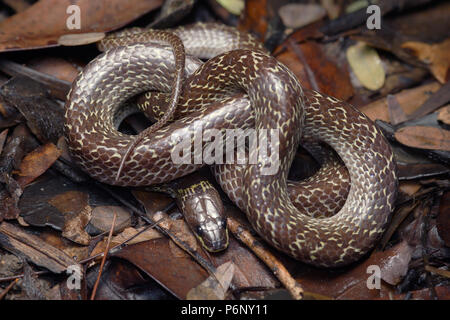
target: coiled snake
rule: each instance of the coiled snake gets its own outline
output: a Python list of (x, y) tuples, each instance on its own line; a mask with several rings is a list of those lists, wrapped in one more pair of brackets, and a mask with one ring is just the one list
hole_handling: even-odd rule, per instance
[[(244, 211), (255, 230), (273, 246), (297, 259), (317, 266), (334, 267), (348, 264), (360, 258), (370, 250), (385, 229), (395, 200), (397, 187), (396, 169), (391, 149), (379, 130), (368, 118), (347, 103), (311, 90), (304, 90), (290, 70), (274, 58), (261, 51), (251, 49), (263, 48), (252, 37), (229, 27), (206, 25), (197, 25), (173, 31), (182, 39), (188, 54), (204, 46), (214, 48), (225, 39), (234, 46), (230, 49), (246, 48), (224, 52), (203, 64), (191, 56), (187, 55), (185, 69), (186, 79), (174, 121), (156, 130), (150, 135), (141, 136), (139, 141), (124, 162), (122, 174), (117, 177), (117, 173), (125, 154), (136, 139), (117, 131), (117, 111), (125, 101), (141, 92), (170, 92), (173, 81), (174, 61), (172, 53), (167, 47), (148, 43), (139, 43), (111, 49), (90, 62), (74, 82), (66, 104), (66, 137), (72, 156), (87, 173), (102, 182), (123, 186), (144, 186), (172, 180), (196, 170), (205, 163), (173, 163), (171, 155), (182, 137), (193, 137), (200, 127), (204, 130), (217, 128), (221, 130), (238, 128), (279, 129), (279, 144), (275, 147), (269, 144), (266, 156), (261, 156), (258, 148), (250, 150), (250, 158), (256, 152), (258, 161), (244, 165), (217, 165), (215, 171), (219, 182), (231, 199)], [(347, 199), (339, 212), (333, 216), (317, 219), (306, 215), (293, 205), (289, 197), (287, 175), (302, 134), (307, 138), (317, 139), (331, 146), (339, 155), (349, 172), (351, 184)], [(263, 170), (272, 166), (278, 155), (279, 169), (275, 174), (265, 175)], [(300, 197), (306, 201), (314, 200), (314, 189)], [(193, 37), (200, 32), (202, 41)]]

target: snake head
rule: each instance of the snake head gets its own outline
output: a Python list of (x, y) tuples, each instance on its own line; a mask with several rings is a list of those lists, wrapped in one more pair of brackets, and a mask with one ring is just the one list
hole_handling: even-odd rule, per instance
[(207, 251), (212, 252), (217, 252), (227, 249), (229, 241), (228, 230), (226, 226), (226, 219), (224, 218), (210, 228), (209, 229), (207, 224), (203, 225), (198, 225), (193, 232), (202, 245)]
[(221, 198), (217, 191), (211, 184), (207, 185), (200, 183), (183, 190), (177, 200), (181, 205), (184, 217), (196, 237), (205, 249), (210, 252), (215, 252), (223, 250), (227, 248), (229, 240), (226, 218), (224, 216), (224, 210)]

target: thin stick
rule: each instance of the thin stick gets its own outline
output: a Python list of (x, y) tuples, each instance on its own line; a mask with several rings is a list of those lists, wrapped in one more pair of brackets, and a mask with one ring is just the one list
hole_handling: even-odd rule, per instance
[(99, 284), (103, 269), (108, 253), (110, 246), (112, 236), (116, 221), (117, 214), (115, 212), (114, 215), (110, 231), (108, 236), (107, 243), (102, 261), (101, 262), (99, 273), (92, 292), (91, 296), (91, 300), (94, 300), (96, 293), (98, 285)]
[(237, 239), (245, 244), (265, 263), (279, 280), (286, 288), (294, 299), (299, 300), (303, 298), (304, 291), (300, 284), (294, 279), (292, 277), (282, 263), (265, 248), (265, 245), (254, 238), (249, 231), (244, 228), (238, 221), (231, 217), (228, 217), (227, 224), (229, 229)]
[(13, 287), (19, 280), (19, 278), (16, 278), (15, 280), (10, 283), (7, 287), (0, 295), (0, 300), (2, 300), (6, 295)]

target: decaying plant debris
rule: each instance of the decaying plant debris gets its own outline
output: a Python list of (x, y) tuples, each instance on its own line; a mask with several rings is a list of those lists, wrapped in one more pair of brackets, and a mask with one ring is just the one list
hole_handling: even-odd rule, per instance
[[(450, 168), (450, 18), (450, 2), (434, 0), (378, 1), (382, 16), (381, 29), (369, 30), (366, 25), (368, 15), (362, 1), (277, 1), (267, 0), (227, 1), (206, 0), (178, 1), (163, 0), (143, 1), (77, 1), (85, 14), (81, 29), (74, 33), (65, 27), (68, 1), (46, 0), (0, 1), (0, 299), (89, 299), (94, 291), (96, 299), (254, 299), (275, 297), (287, 289), (287, 298), (330, 299), (450, 299)], [(217, 21), (256, 35), (276, 57), (293, 71), (304, 87), (314, 89), (354, 104), (380, 127), (394, 148), (400, 181), (399, 194), (389, 227), (378, 245), (368, 257), (350, 266), (335, 270), (316, 269), (300, 263), (259, 242), (253, 235), (244, 215), (222, 194), (233, 234), (227, 251), (215, 254), (205, 252), (190, 231), (170, 197), (141, 188), (119, 188), (101, 184), (88, 177), (72, 162), (63, 138), (64, 103), (72, 81), (83, 67), (99, 53), (92, 42), (108, 32), (130, 26), (165, 28), (198, 21)], [(305, 152), (299, 150), (290, 173), (293, 180), (307, 177), (317, 170), (317, 163)], [(371, 266), (378, 266), (381, 271), (380, 286), (374, 289), (367, 285)], [(81, 272), (81, 284), (78, 290), (69, 289), (67, 269)], [(134, 116), (126, 119), (123, 130), (142, 129), (148, 123)], [(196, 174), (212, 178), (207, 168)], [(46, 19), (35, 19), (44, 12)]]

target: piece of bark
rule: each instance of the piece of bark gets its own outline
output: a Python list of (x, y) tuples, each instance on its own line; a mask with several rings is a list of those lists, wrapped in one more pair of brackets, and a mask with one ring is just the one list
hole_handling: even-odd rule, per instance
[(5, 248), (14, 253), (25, 256), (30, 261), (37, 265), (44, 267), (55, 273), (59, 273), (66, 272), (69, 266), (73, 266), (78, 264), (74, 260), (62, 251), (48, 244), (36, 236), (24, 231), (20, 228), (5, 222), (0, 223), (0, 244)]
[(438, 108), (442, 106), (450, 101), (450, 81), (446, 82), (439, 90), (434, 93), (417, 109), (414, 112), (407, 116), (407, 119), (415, 119), (425, 115), (434, 111)]

